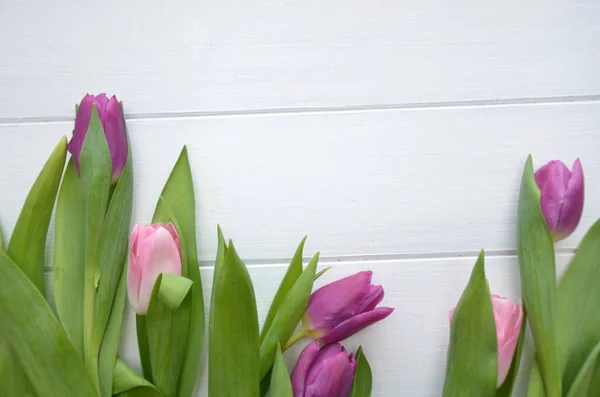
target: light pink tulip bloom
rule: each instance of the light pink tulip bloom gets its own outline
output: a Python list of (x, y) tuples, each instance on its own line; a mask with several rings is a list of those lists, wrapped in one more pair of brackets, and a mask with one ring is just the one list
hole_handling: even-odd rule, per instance
[(325, 344), (338, 342), (383, 319), (390, 315), (394, 309), (387, 307), (376, 307), (384, 297), (384, 291), (381, 285), (371, 285), (372, 271), (363, 271), (324, 286), (319, 289), (312, 294), (302, 320), (302, 326), (308, 336)]
[[(510, 369), (520, 334), (523, 317), (522, 307), (521, 303), (514, 303), (509, 299), (496, 295), (492, 295), (493, 312), (497, 334), (498, 367), (497, 384), (498, 389), (504, 383)], [(449, 314), (450, 323), (452, 322), (452, 318), (454, 311), (454, 307)]]
[(571, 172), (562, 161), (555, 160), (551, 161), (536, 171), (535, 176), (536, 182), (541, 192), (540, 204), (543, 213), (553, 237), (554, 241), (559, 241), (569, 236), (576, 228), (580, 220), (582, 214), (584, 202), (584, 177), (582, 168), (579, 158), (574, 163)]
[(131, 305), (137, 314), (146, 315), (154, 286), (159, 274), (166, 273), (181, 275), (180, 243), (176, 229), (172, 223), (165, 225), (159, 223), (145, 226), (137, 225), (133, 228), (131, 235), (128, 275), (128, 297)]

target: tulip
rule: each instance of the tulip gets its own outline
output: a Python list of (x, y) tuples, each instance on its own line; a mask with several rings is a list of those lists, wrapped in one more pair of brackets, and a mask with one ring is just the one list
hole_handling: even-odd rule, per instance
[(384, 291), (381, 285), (371, 285), (372, 271), (364, 271), (321, 287), (311, 295), (307, 308), (302, 320), (303, 332), (310, 337), (326, 344), (334, 343), (343, 340), (368, 326), (385, 318), (393, 312), (394, 308), (384, 307), (376, 308), (384, 296)]
[(96, 96), (88, 94), (83, 98), (77, 110), (72, 138), (68, 144), (68, 149), (72, 156), (75, 167), (79, 172), (79, 165), (80, 155), (90, 122), (93, 107), (96, 107), (104, 132), (108, 145), (112, 162), (112, 182), (117, 181), (123, 170), (126, 164), (128, 152), (128, 144), (125, 123), (121, 105), (114, 94), (110, 99), (103, 93)]
[(131, 305), (137, 314), (146, 315), (154, 286), (159, 274), (166, 273), (181, 275), (181, 269), (180, 244), (177, 232), (172, 224), (155, 224), (144, 226), (136, 225), (131, 234), (131, 246), (130, 251), (127, 283), (128, 289), (128, 297)]
[(322, 348), (320, 348), (317, 342), (313, 341), (305, 347), (299, 357), (291, 376), (291, 380), (294, 397), (348, 397), (351, 391), (356, 364), (355, 358), (352, 354), (348, 354), (341, 345), (336, 343), (327, 345)]
[(582, 213), (584, 201), (584, 178), (581, 164), (578, 158), (574, 163), (571, 172), (562, 161), (555, 160), (551, 161), (536, 171), (535, 176), (536, 182), (541, 191), (541, 196), (540, 203), (542, 211), (553, 237), (554, 241), (559, 241), (569, 236), (576, 228), (580, 220)]
[[(499, 388), (505, 381), (511, 366), (516, 348), (519, 339), (523, 317), (522, 307), (521, 303), (514, 303), (509, 299), (496, 295), (492, 295), (493, 312), (497, 336), (497, 344), (498, 362), (497, 367), (498, 371), (497, 378), (497, 387)], [(454, 310), (453, 308), (448, 315), (451, 323)]]

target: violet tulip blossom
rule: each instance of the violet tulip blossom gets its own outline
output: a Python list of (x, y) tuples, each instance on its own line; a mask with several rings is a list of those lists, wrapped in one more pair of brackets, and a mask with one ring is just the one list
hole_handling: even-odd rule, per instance
[(562, 161), (555, 160), (551, 161), (536, 171), (535, 176), (536, 182), (541, 192), (540, 204), (542, 211), (553, 237), (554, 241), (558, 241), (567, 237), (574, 231), (578, 224), (582, 215), (584, 200), (584, 178), (581, 164), (578, 158), (574, 163), (571, 172)]
[(316, 341), (314, 341), (307, 345), (300, 355), (291, 376), (291, 380), (294, 397), (348, 397), (351, 391), (356, 364), (355, 358), (352, 354), (348, 354), (344, 348), (339, 344), (330, 344), (320, 348)]
[[(492, 295), (493, 312), (497, 335), (497, 344), (498, 362), (497, 367), (498, 371), (497, 378), (497, 387), (499, 388), (505, 381), (511, 366), (520, 335), (523, 318), (523, 312), (521, 303), (514, 303), (509, 299), (496, 295)], [(449, 314), (450, 324), (455, 309), (452, 309)]]
[(131, 233), (131, 237), (128, 273), (127, 277), (128, 297), (131, 305), (137, 314), (146, 315), (154, 286), (159, 274), (166, 273), (181, 275), (181, 267), (180, 244), (177, 232), (173, 224), (166, 224), (155, 224), (144, 226), (136, 225)]
[(311, 295), (307, 308), (302, 320), (303, 331), (308, 336), (325, 344), (334, 343), (347, 338), (368, 326), (385, 318), (393, 312), (394, 308), (384, 307), (375, 308), (384, 297), (384, 291), (381, 285), (371, 285), (372, 271), (364, 271), (321, 287)]
[(116, 182), (121, 174), (127, 162), (128, 150), (128, 144), (125, 123), (121, 105), (114, 95), (108, 100), (106, 94), (102, 93), (96, 96), (88, 94), (83, 98), (77, 110), (73, 135), (68, 144), (68, 149), (72, 156), (75, 167), (79, 173), (79, 165), (80, 155), (89, 126), (93, 108), (95, 106), (97, 110), (104, 132), (108, 145), (112, 162), (112, 181)]

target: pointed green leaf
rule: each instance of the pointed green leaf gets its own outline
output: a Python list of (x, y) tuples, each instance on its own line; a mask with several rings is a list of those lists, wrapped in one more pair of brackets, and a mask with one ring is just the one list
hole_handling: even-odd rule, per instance
[(126, 266), (123, 266), (119, 280), (118, 285), (109, 318), (100, 348), (99, 357), (99, 368), (100, 390), (102, 396), (109, 396), (112, 394), (114, 373), (113, 372), (116, 360), (119, 341), (127, 291), (126, 287), (127, 285)]
[(117, 359), (113, 373), (113, 395), (121, 397), (161, 397), (160, 393), (153, 385), (138, 374), (125, 363), (121, 359)]
[(484, 254), (482, 250), (473, 270), (469, 281), (455, 309), (452, 319), (447, 361), (446, 376), (443, 393), (444, 397), (458, 397), (465, 396), (465, 390), (471, 396), (483, 397), (496, 395), (497, 373), (497, 343), (496, 330), (491, 296), (485, 275), (484, 264)]
[(260, 374), (262, 380), (273, 365), (274, 358), (277, 344), (285, 345), (292, 335), (303, 315), (309, 300), (315, 276), (319, 253), (317, 252), (313, 257), (303, 272), (283, 300), (273, 320), (273, 322), (260, 345)]
[(83, 312), (85, 269), (85, 240), (85, 224), (86, 220), (82, 181), (78, 177), (72, 159), (68, 162), (57, 201), (55, 220), (55, 232), (53, 269), (54, 297), (55, 305), (60, 321), (78, 352), (83, 358)]
[(210, 315), (209, 348), (209, 396), (248, 397), (258, 397), (260, 380), (258, 363), (259, 357), (259, 343), (258, 320), (254, 291), (250, 277), (245, 266), (239, 257), (232, 243), (226, 248), (220, 237), (220, 250), (222, 259), (218, 260), (215, 265)]
[(526, 310), (527, 309), (523, 308), (523, 314), (522, 323), (520, 331), (519, 338), (517, 345), (510, 368), (505, 381), (498, 390), (496, 397), (512, 397), (513, 390), (519, 371), (522, 351), (526, 334), (527, 316)]
[(325, 268), (316, 273), (315, 278), (315, 282), (318, 279), (325, 273), (333, 267), (329, 266)]
[(189, 348), (186, 353), (185, 361), (180, 380), (179, 395), (187, 396), (192, 394), (197, 377), (198, 379), (201, 353), (203, 345), (205, 326), (203, 295), (199, 269), (196, 240), (196, 219), (193, 181), (186, 147), (184, 147), (161, 194), (162, 200), (158, 204), (152, 221), (165, 223), (176, 221), (181, 244), (182, 256), (182, 276), (189, 278), (194, 284), (190, 327), (187, 344)]
[(523, 172), (518, 209), (518, 255), (520, 268), (522, 291), (524, 304), (529, 316), (529, 322), (535, 344), (539, 367), (548, 397), (558, 397), (562, 393), (560, 370), (558, 363), (556, 336), (554, 331), (556, 323), (556, 270), (553, 241), (540, 206), (540, 191), (535, 180), (531, 155), (529, 156)]
[(356, 354), (356, 368), (354, 376), (352, 389), (350, 397), (370, 397), (372, 390), (372, 372), (370, 366), (362, 349), (362, 346), (360, 346)]
[(26, 199), (8, 244), (7, 253), (44, 295), (44, 264), (46, 239), (49, 225), (65, 163), (67, 145), (66, 138), (63, 137), (50, 156), (33, 185)]
[(600, 342), (593, 349), (587, 357), (575, 378), (569, 391), (566, 397), (576, 397), (597, 396), (599, 391), (598, 389), (590, 390), (592, 377), (594, 373), (596, 366), (598, 355), (600, 352)]
[(9, 342), (25, 373), (38, 397), (69, 396), (95, 396), (96, 392), (80, 357), (64, 331), (54, 316), (44, 297), (25, 275), (4, 252), (0, 251), (0, 319), (0, 337)]
[(280, 343), (277, 346), (271, 379), (270, 391), (270, 395), (274, 397), (293, 397), (292, 387), (289, 372), (283, 358)]
[[(100, 345), (100, 350), (103, 350), (101, 343), (106, 337), (105, 333), (115, 307), (117, 312), (118, 321), (113, 321), (113, 327), (119, 327), (110, 331), (115, 335), (120, 335), (120, 328), (125, 296), (119, 297), (123, 301), (115, 302), (117, 291), (127, 261), (128, 238), (132, 211), (133, 189), (133, 176), (131, 151), (129, 151), (126, 165), (115, 187), (103, 222), (98, 244), (97, 253), (100, 275), (97, 283), (94, 306), (94, 345)], [(116, 346), (111, 341), (111, 347), (104, 350), (104, 356), (100, 357), (99, 366), (104, 369), (100, 375), (100, 387), (102, 396), (110, 396), (112, 383), (112, 372), (116, 358)], [(108, 338), (112, 341), (112, 335)]]
[(537, 363), (537, 358), (533, 363), (530, 374), (528, 388), (527, 397), (546, 397), (546, 393), (545, 393), (543, 381), (539, 367)]
[(104, 330), (95, 328), (95, 310), (96, 292), (101, 276), (101, 265), (98, 250), (98, 244), (103, 228), (103, 224), (109, 202), (112, 168), (112, 163), (108, 145), (95, 104), (92, 109), (91, 117), (80, 155), (79, 162), (80, 176), (82, 181), (86, 220), (85, 234), (76, 241), (80, 242), (85, 241), (85, 266), (84, 303), (83, 313), (84, 323), (83, 329), (84, 333), (83, 343), (86, 366), (95, 386), (99, 390), (98, 358), (101, 340)]
[(590, 353), (600, 341), (600, 317), (598, 313), (600, 302), (600, 221), (597, 221), (588, 231), (581, 242), (575, 256), (560, 282), (557, 294), (557, 321), (556, 332), (558, 347), (559, 361), (563, 369), (563, 389), (569, 392), (575, 379), (588, 358)]
[(171, 274), (161, 274), (156, 281), (150, 301), (146, 322), (153, 382), (164, 396), (184, 396), (178, 392), (178, 383), (186, 352), (189, 348), (186, 342), (188, 337), (190, 312), (193, 293), (193, 284), (191, 280), (183, 277)]
[(301, 241), (297, 249), (274, 297), (272, 301), (261, 331), (260, 338), (260, 342), (262, 342), (283, 300), (298, 278), (302, 273), (303, 269), (302, 264), (302, 260), (303, 248), (307, 237), (305, 236)]

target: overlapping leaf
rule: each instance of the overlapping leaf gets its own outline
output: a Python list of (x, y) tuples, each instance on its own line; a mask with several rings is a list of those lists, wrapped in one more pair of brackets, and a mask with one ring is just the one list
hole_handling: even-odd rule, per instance
[(370, 366), (361, 346), (356, 353), (356, 368), (354, 376), (352, 390), (349, 397), (370, 397), (372, 390), (372, 372)]

